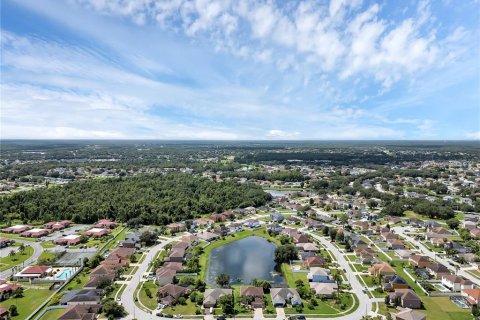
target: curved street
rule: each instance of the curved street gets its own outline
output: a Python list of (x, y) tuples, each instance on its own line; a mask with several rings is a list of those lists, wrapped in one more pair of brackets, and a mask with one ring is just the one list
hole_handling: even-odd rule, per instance
[(14, 239), (16, 243), (24, 243), (22, 244), (28, 245), (32, 247), (34, 251), (31, 257), (30, 257), (22, 263), (4, 271), (0, 272), (0, 279), (4, 279), (12, 275), (13, 274), (15, 269), (20, 267), (27, 266), (36, 262), (43, 251), (44, 249), (40, 244), (39, 242), (27, 241), (26, 240)]

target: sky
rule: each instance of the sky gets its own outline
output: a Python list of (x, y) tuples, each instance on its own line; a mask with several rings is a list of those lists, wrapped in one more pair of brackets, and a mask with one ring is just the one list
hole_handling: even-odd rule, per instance
[(2, 139), (177, 139), (226, 140), (307, 140), (480, 139), (480, 0), (437, 0), (395, 1), (339, 0), (297, 1), (131, 0), (1, 0), (1, 60), (0, 133)]

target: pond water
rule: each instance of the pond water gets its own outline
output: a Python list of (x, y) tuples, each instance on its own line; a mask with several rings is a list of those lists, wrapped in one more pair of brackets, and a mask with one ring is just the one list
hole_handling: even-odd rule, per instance
[(264, 190), (264, 192), (269, 193), (273, 196), (271, 197), (283, 197), (288, 195), (294, 193), (294, 191), (276, 190)]
[(283, 278), (281, 274), (275, 271), (274, 253), (276, 246), (265, 239), (257, 236), (251, 236), (246, 238), (223, 245), (214, 249), (210, 252), (206, 283), (211, 286), (217, 287), (215, 280), (216, 276), (222, 273), (228, 274), (231, 279), (231, 284), (241, 284), (237, 281), (237, 277), (241, 279), (243, 284), (250, 284), (253, 278), (267, 280), (274, 284), (278, 284), (283, 283)]

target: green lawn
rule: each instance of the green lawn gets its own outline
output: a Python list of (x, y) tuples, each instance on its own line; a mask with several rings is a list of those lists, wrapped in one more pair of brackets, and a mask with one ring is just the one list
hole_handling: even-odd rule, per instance
[(478, 270), (467, 270), (467, 272), (478, 278), (480, 278), (480, 271)]
[(471, 309), (462, 309), (458, 307), (446, 297), (421, 297), (425, 307), (425, 310), (418, 310), (426, 314), (427, 314), (427, 319), (458, 320), (472, 320)]
[(57, 256), (53, 253), (47, 250), (44, 250), (41, 254), (38, 259), (38, 264), (50, 264), (54, 262), (56, 260)]
[[(157, 305), (158, 305), (156, 297), (157, 292), (158, 288), (154, 281), (146, 281), (148, 282), (144, 282), (143, 286), (139, 293), (139, 299), (144, 306), (152, 310), (156, 309)], [(151, 294), (151, 298), (150, 298), (146, 295), (146, 291), (147, 287), (150, 290)]]
[(195, 315), (195, 312), (197, 308), (197, 305), (191, 302), (190, 299), (186, 299), (186, 305), (178, 305), (169, 307), (164, 309), (162, 313), (175, 314), (190, 315)]
[(16, 239), (23, 240), (27, 241), (36, 242), (39, 240), (35, 238), (28, 238), (22, 237), (16, 234), (12, 234), (0, 232), (0, 238), (5, 238)]
[(34, 251), (32, 247), (28, 245), (23, 253), (17, 253), (18, 247), (10, 247), (12, 248), (10, 249), (15, 251), (15, 255), (12, 257), (8, 256), (1, 258), (0, 259), (0, 271), (3, 271), (11, 268), (22, 263), (26, 260), (31, 257)]
[[(100, 255), (101, 254), (113, 247), (113, 246), (118, 244), (118, 241), (124, 240), (125, 239), (128, 228), (126, 228), (123, 230), (122, 231), (123, 226), (120, 225), (116, 228), (110, 233), (113, 237), (113, 239), (100, 251)], [(98, 246), (101, 247), (101, 246), (102, 245)]]
[(377, 285), (373, 283), (373, 279), (372, 276), (363, 275), (359, 276), (364, 280), (367, 286), (370, 287)]
[(65, 309), (54, 309), (46, 312), (40, 319), (41, 320), (56, 320), (64, 313)]
[(11, 305), (16, 305), (19, 315), (10, 318), (16, 320), (24, 319), (30, 315), (35, 309), (41, 305), (44, 301), (48, 299), (53, 292), (46, 289), (25, 289), (24, 293), (22, 298), (15, 299), (15, 298), (10, 299), (0, 302), (0, 306), (8, 307)]
[(281, 268), (282, 272), (283, 275), (289, 287), (295, 288), (296, 287), (295, 282), (298, 280), (302, 280), (306, 286), (308, 286), (307, 273), (302, 272), (302, 273), (292, 271), (289, 264), (285, 263), (283, 263)]
[[(347, 314), (353, 312), (358, 306), (358, 299), (350, 294), (341, 294), (341, 304), (345, 304), (345, 308), (342, 310), (339, 305), (337, 305), (334, 299), (328, 299), (324, 301), (317, 299), (318, 305), (313, 309), (311, 309), (305, 304), (301, 313), (307, 315), (318, 315), (320, 314), (328, 316), (329, 315), (335, 316), (339, 313), (343, 312), (354, 306)], [(298, 314), (299, 312), (294, 308), (288, 307), (284, 309), (286, 314)]]
[(55, 243), (54, 243), (51, 241), (44, 241), (43, 243), (42, 241), (40, 245), (44, 248), (49, 249), (47, 248), (52, 248), (56, 246)]

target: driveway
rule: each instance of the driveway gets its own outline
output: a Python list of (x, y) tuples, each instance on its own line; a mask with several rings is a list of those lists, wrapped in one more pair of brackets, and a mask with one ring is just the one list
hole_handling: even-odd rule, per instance
[(286, 318), (284, 309), (282, 308), (275, 308), (277, 316), (276, 319), (283, 320)]
[(253, 318), (256, 319), (264, 319), (263, 312), (262, 308), (255, 308), (254, 310), (254, 314)]

